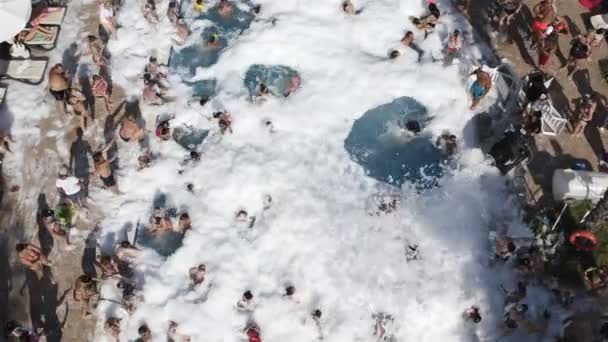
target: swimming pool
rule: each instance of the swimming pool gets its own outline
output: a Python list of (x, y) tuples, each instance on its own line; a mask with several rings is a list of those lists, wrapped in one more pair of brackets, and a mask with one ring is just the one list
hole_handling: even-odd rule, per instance
[(381, 105), (366, 112), (355, 122), (344, 144), (352, 159), (361, 165), (366, 171), (369, 176), (380, 181), (399, 186), (405, 182), (411, 182), (418, 188), (426, 188), (436, 185), (437, 179), (443, 175), (442, 158), (442, 153), (435, 145), (431, 136), (423, 132), (415, 134), (403, 128), (408, 121), (417, 121), (423, 129), (430, 118), (425, 107), (414, 99), (410, 97), (400, 97), (389, 103)]
[[(185, 83), (191, 86), (193, 90), (193, 96), (199, 98), (204, 97), (209, 98), (216, 93), (216, 83), (215, 79), (189, 81), (196, 73), (196, 69), (200, 67), (208, 67), (214, 64), (219, 60), (221, 53), (228, 44), (239, 36), (245, 30), (249, 27), (254, 18), (251, 11), (235, 6), (232, 16), (226, 18), (219, 15), (216, 8), (211, 8), (202, 13), (196, 12), (190, 0), (183, 0), (180, 11), (190, 25), (195, 21), (204, 21), (203, 25), (191, 34), (197, 38), (188, 38), (195, 43), (182, 47), (176, 47), (172, 49), (169, 65), (170, 71), (181, 76)], [(216, 36), (218, 41), (215, 46), (208, 46), (207, 42), (212, 36)]]

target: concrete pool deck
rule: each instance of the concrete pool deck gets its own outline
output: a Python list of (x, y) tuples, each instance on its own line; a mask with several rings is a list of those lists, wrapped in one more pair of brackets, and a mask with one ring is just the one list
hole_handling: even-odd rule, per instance
[[(571, 167), (576, 160), (587, 160), (595, 172), (598, 170), (599, 158), (604, 151), (608, 138), (608, 133), (603, 133), (597, 128), (606, 117), (608, 85), (602, 77), (599, 67), (599, 60), (608, 57), (608, 44), (604, 43), (600, 48), (594, 49), (591, 62), (586, 65), (587, 71), (579, 71), (574, 74), (573, 81), (568, 80), (565, 71), (559, 71), (559, 58), (553, 56), (553, 64), (551, 68), (555, 73), (555, 79), (551, 88), (551, 97), (557, 110), (569, 117), (573, 113), (575, 101), (593, 90), (599, 95), (598, 107), (593, 121), (587, 128), (583, 137), (578, 138), (564, 132), (557, 136), (550, 136), (539, 134), (534, 137), (533, 154), (526, 166), (526, 179), (533, 204), (543, 205), (552, 204), (551, 181), (554, 170)], [(491, 46), (498, 58), (510, 66), (517, 77), (521, 78), (535, 69), (530, 62), (537, 57), (527, 51), (525, 39), (519, 32), (525, 31), (531, 23), (523, 18), (531, 18), (531, 10), (538, 1), (534, 0), (523, 0), (524, 5), (518, 17), (514, 22), (509, 39), (503, 42), (491, 34), (492, 30), (485, 10), (488, 6), (488, 0), (470, 0), (465, 15), (476, 30), (478, 38)], [(558, 15), (568, 18), (571, 33), (586, 33), (590, 12), (575, 0), (556, 0)], [(559, 42), (561, 52), (567, 59), (571, 35), (561, 35)]]

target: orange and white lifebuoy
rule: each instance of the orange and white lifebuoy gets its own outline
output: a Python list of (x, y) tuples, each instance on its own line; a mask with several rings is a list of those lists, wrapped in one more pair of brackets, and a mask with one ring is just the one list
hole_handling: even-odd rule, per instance
[(598, 240), (596, 236), (592, 232), (585, 230), (578, 230), (571, 234), (569, 238), (569, 242), (575, 246), (578, 250), (585, 251), (589, 252), (595, 250), (598, 246)]

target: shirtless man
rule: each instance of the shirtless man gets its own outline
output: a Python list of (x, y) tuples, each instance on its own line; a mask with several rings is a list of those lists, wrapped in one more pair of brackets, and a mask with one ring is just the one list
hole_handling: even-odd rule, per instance
[(116, 155), (112, 158), (108, 158), (107, 152), (114, 144), (114, 138), (110, 143), (106, 145), (103, 149), (93, 154), (94, 170), (91, 174), (91, 178), (98, 174), (103, 184), (104, 188), (108, 189), (112, 189), (114, 192), (118, 193), (116, 181), (114, 176), (112, 166), (112, 162), (116, 159)]
[(231, 17), (234, 11), (234, 6), (230, 1), (226, 0), (220, 0), (217, 6), (218, 14), (223, 17), (226, 18)]
[(476, 79), (472, 85), (470, 89), (471, 94), (473, 98), (472, 103), (470, 107), (471, 110), (475, 109), (479, 103), (488, 93), (492, 86), (492, 82), (491, 75), (484, 71), (480, 67), (475, 70), (471, 75), (475, 75)]
[(207, 274), (206, 266), (207, 265), (203, 264), (198, 265), (198, 266), (190, 268), (189, 273), (190, 278), (194, 286), (196, 286), (204, 282), (205, 279)]
[(104, 325), (104, 329), (105, 333), (109, 335), (116, 339), (117, 342), (121, 341), (120, 340), (119, 338), (121, 331), (120, 324), (122, 319), (114, 317), (110, 317), (105, 321)]
[(18, 254), (19, 259), (22, 264), (26, 266), (37, 275), (38, 278), (41, 279), (43, 275), (43, 266), (52, 266), (52, 263), (41, 252), (40, 248), (30, 243), (18, 243), (15, 248)]
[(51, 235), (55, 238), (59, 238), (64, 239), (67, 245), (70, 245), (69, 238), (69, 233), (62, 226), (54, 215), (54, 211), (50, 209), (47, 209), (42, 212), (42, 221), (44, 226)]
[(81, 308), (81, 312), (82, 318), (91, 318), (92, 314), (90, 309), (91, 307), (91, 302), (98, 294), (97, 286), (97, 282), (87, 275), (82, 275), (77, 278), (74, 286), (73, 295), (74, 300), (80, 303)]
[(118, 269), (114, 261), (111, 256), (103, 255), (97, 257), (95, 262), (95, 266), (99, 268), (101, 272), (101, 278), (105, 280), (106, 279), (113, 277), (119, 274)]
[(120, 243), (116, 248), (115, 254), (118, 260), (125, 263), (130, 264), (134, 263), (136, 259), (141, 255), (141, 251), (131, 244), (129, 241), (125, 240)]
[(160, 208), (156, 208), (153, 213), (150, 219), (150, 230), (149, 230), (152, 235), (158, 235), (164, 232), (173, 231), (173, 225), (170, 219), (165, 215), (164, 211)]
[(80, 118), (80, 126), (83, 130), (87, 128), (89, 118), (92, 121), (92, 115), (88, 109), (87, 100), (82, 92), (76, 88), (69, 88), (67, 92), (68, 96), (67, 102), (71, 106), (73, 114)]
[(65, 70), (62, 64), (55, 64), (49, 71), (48, 79), (49, 91), (52, 94), (56, 101), (57, 108), (61, 113), (66, 114), (66, 109), (65, 102), (67, 99), (67, 93), (69, 86), (69, 72)]

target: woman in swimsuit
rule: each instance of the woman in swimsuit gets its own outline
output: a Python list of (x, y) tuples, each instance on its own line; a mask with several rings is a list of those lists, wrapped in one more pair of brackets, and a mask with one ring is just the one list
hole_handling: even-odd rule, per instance
[(105, 106), (109, 115), (111, 111), (110, 103), (112, 104), (110, 97), (108, 82), (101, 76), (96, 74), (92, 76), (91, 85), (93, 95), (97, 98), (104, 98)]
[(121, 121), (120, 128), (118, 134), (121, 139), (125, 142), (128, 142), (132, 140), (141, 141), (145, 138), (146, 132), (145, 128), (140, 128), (135, 119), (129, 116), (125, 116)]
[(107, 61), (104, 55), (104, 51), (105, 47), (102, 41), (97, 37), (92, 35), (88, 35), (86, 39), (87, 47), (85, 50), (87, 54), (91, 54), (93, 62), (99, 66), (103, 66), (107, 65)]
[(86, 102), (86, 98), (83, 93), (79, 90), (75, 88), (68, 88), (68, 104), (72, 107), (72, 111), (74, 115), (79, 116), (81, 121), (81, 126), (83, 130), (87, 128), (87, 120), (90, 119), (92, 120), (92, 117), (87, 107)]

